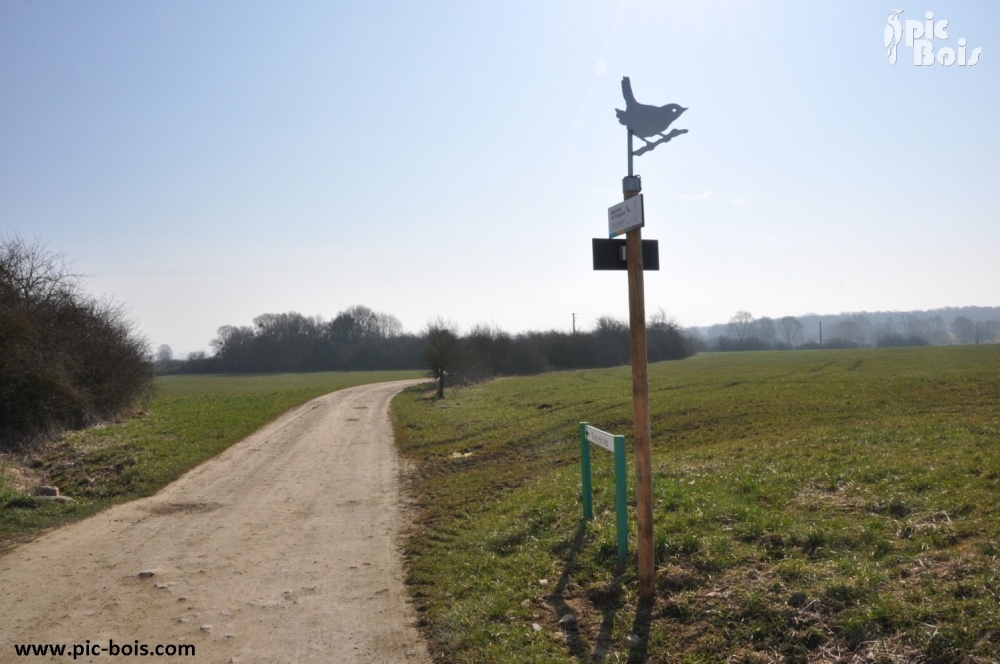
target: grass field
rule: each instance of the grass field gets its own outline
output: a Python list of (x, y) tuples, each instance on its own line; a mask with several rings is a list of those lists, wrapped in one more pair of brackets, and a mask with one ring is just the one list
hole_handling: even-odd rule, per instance
[[(611, 455), (595, 448), (595, 521), (581, 523), (578, 421), (631, 437), (631, 383), (628, 368), (571, 372), (504, 380), (450, 392), (442, 401), (414, 389), (395, 399), (394, 418), (399, 442), (416, 469), (412, 487), (418, 518), (407, 551), (408, 576), (433, 648), (447, 662), (997, 662), (1000, 654), (1000, 346), (713, 354), (650, 366), (658, 598), (652, 607), (636, 606), (633, 468), (629, 467), (631, 561), (622, 569), (616, 568)], [(558, 623), (569, 612), (576, 621)]]
[[(156, 379), (156, 393), (147, 410), (129, 421), (67, 434), (28, 457), (0, 459), (0, 548), (40, 530), (91, 514), (109, 505), (151, 495), (184, 472), (215, 455), (289, 409), (322, 394), (360, 384), (421, 377), (421, 371), (371, 372), (247, 375), (167, 376)], [(62, 493), (75, 499), (73, 503), (51, 503), (29, 496), (30, 489), (41, 483), (57, 485)]]

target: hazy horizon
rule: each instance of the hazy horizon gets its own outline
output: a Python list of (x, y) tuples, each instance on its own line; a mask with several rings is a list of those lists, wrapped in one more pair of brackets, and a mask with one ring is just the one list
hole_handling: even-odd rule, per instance
[[(645, 238), (659, 240), (661, 271), (646, 273), (646, 311), (662, 309), (685, 328), (725, 323), (739, 309), (774, 318), (803, 312), (904, 311), (994, 304), (1000, 278), (1000, 204), (994, 192), (1000, 157), (997, 4), (982, 2), (881, 5), (863, 2), (756, 5), (730, 0), (705, 2), (397, 3), (134, 3), (106, 0), (81, 5), (44, 1), (0, 4), (0, 233), (39, 239), (67, 256), (91, 293), (124, 302), (153, 347), (168, 343), (179, 355), (206, 349), (221, 325), (249, 325), (257, 314), (292, 312), (329, 319), (355, 303), (395, 315), (413, 333), (437, 316), (462, 324), (495, 323), (511, 332), (554, 329), (589, 328), (600, 315), (627, 318), (626, 274), (591, 270), (591, 238), (607, 236), (607, 208), (621, 200), (621, 179), (626, 173), (626, 132), (614, 115), (623, 105), (621, 78), (629, 75), (638, 102), (689, 108), (674, 126), (690, 131), (634, 160), (646, 200)], [(962, 42), (981, 51), (976, 65), (918, 65), (904, 39), (893, 66), (883, 40), (888, 12), (903, 8), (902, 20), (947, 20), (948, 40), (930, 43), (938, 55)]]

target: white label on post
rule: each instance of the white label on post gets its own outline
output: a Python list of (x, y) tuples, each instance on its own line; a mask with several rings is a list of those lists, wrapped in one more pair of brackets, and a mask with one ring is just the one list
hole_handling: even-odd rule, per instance
[(634, 229), (644, 227), (644, 221), (643, 194), (639, 194), (613, 206), (608, 209), (609, 238), (613, 238)]
[(614, 436), (604, 431), (588, 426), (587, 425), (585, 434), (588, 441), (597, 445), (609, 451), (614, 452)]

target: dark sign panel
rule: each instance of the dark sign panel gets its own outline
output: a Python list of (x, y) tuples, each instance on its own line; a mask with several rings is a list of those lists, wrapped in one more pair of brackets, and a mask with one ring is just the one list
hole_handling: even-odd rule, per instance
[[(592, 242), (593, 248), (593, 270), (627, 270), (627, 263), (625, 255), (626, 239), (613, 239), (593, 238)], [(644, 271), (653, 270), (659, 270), (658, 240), (642, 240), (642, 258)]]

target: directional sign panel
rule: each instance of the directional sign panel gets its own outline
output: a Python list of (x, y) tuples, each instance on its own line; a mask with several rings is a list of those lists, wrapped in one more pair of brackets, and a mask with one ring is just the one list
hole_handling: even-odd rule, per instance
[[(627, 270), (627, 264), (625, 248), (627, 240), (621, 239), (613, 239), (593, 238), (592, 242), (593, 252), (593, 270)], [(644, 271), (659, 271), (658, 240), (642, 240), (642, 258)]]
[(639, 194), (613, 206), (608, 209), (609, 233), (610, 239), (627, 232), (644, 226), (643, 195)]
[(609, 451), (614, 452), (614, 436), (611, 434), (587, 425), (585, 429), (586, 437), (588, 441), (597, 445)]

